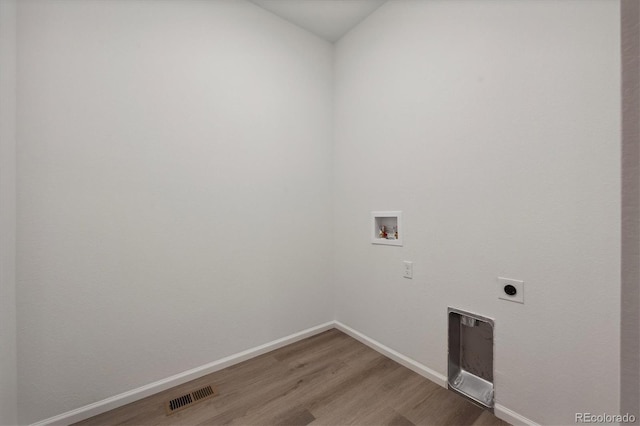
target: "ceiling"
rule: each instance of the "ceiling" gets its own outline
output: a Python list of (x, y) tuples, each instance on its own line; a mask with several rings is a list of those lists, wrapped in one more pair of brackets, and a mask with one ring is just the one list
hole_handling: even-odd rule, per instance
[(387, 0), (249, 0), (257, 5), (304, 29), (305, 29), (330, 42), (335, 42), (384, 3)]

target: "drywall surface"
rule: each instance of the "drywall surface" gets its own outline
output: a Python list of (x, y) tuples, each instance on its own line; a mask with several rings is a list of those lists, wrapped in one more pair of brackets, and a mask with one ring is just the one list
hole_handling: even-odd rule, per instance
[(360, 0), (338, 1), (314, 0), (249, 0), (261, 7), (274, 13), (330, 42), (336, 41), (370, 14), (386, 0)]
[[(574, 1), (502, 0), (417, 1), (399, 0), (386, 3), (336, 44), (335, 75), (335, 243), (337, 320), (445, 375), (447, 354), (446, 313), (448, 305), (495, 318), (495, 369), (496, 403), (540, 424), (573, 424), (576, 412), (619, 413), (620, 340), (620, 3), (606, 0)], [(403, 210), (404, 247), (371, 245), (369, 216), (371, 210)], [(497, 276), (525, 281), (524, 305), (497, 299)], [(413, 260), (413, 280), (403, 278), (402, 260)]]
[(0, 425), (11, 425), (17, 423), (17, 407), (16, 312), (16, 272), (15, 268), (16, 248), (16, 129), (15, 121), (16, 115), (16, 0), (1, 0), (0, 5)]
[(155, 1), (31, 0), (18, 3), (18, 210), (18, 328), (19, 422), (34, 422), (213, 361), (333, 319), (330, 285), (331, 213), (330, 209), (332, 46), (248, 2), (233, 0), (208, 1)]
[(622, 98), (622, 246), (621, 331), (621, 413), (631, 413), (640, 419), (640, 240), (640, 3), (635, 0), (622, 0), (621, 6)]

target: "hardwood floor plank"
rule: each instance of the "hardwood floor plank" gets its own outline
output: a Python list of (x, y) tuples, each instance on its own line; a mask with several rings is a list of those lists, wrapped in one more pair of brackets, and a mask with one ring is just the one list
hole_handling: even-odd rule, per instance
[(395, 416), (387, 423), (385, 423), (385, 425), (394, 426), (415, 426), (414, 423), (413, 423), (399, 413), (395, 413)]
[[(265, 404), (255, 407), (245, 416), (234, 421), (235, 424), (271, 424), (274, 413), (281, 407), (296, 407), (296, 409), (307, 409), (315, 416), (315, 408), (339, 397), (341, 391), (345, 391), (345, 382), (357, 377), (368, 364), (347, 364), (339, 358), (328, 362), (335, 363), (333, 368), (324, 371), (324, 375), (309, 375), (295, 383), (295, 392), (284, 392)], [(379, 358), (377, 354), (368, 353), (366, 358), (371, 357)]]
[[(447, 425), (503, 426), (507, 424), (462, 398), (389, 359), (338, 330), (333, 329), (268, 353), (76, 424), (84, 426), (125, 425), (129, 426), (218, 425), (389, 425), (396, 426)], [(216, 386), (219, 394), (167, 417), (163, 405), (165, 401), (207, 385)]]
[(473, 424), (473, 426), (508, 426), (508, 423), (498, 418), (491, 413), (487, 411), (483, 411), (476, 421)]
[(292, 413), (286, 413), (279, 417), (269, 424), (287, 426), (305, 426), (310, 424), (316, 419), (307, 409), (299, 411)]
[(281, 381), (278, 388), (270, 395), (269, 399), (252, 406), (241, 416), (236, 417), (232, 423), (241, 425), (256, 424), (274, 424), (282, 421), (283, 411), (303, 411), (308, 409), (304, 404), (300, 404), (301, 396), (310, 394), (326, 380), (327, 376), (334, 375), (338, 376), (349, 367), (339, 359), (326, 359), (311, 365), (290, 370), (286, 379)]
[[(279, 361), (285, 361), (293, 359), (299, 359), (306, 356), (312, 356), (321, 354), (324, 352), (339, 351), (341, 347), (349, 346), (351, 342), (349, 338), (346, 334), (342, 333), (335, 329), (331, 329), (316, 335), (289, 345), (274, 351), (273, 356)], [(312, 351), (308, 350), (312, 347)]]
[(398, 383), (415, 373), (381, 355), (380, 354), (379, 366), (375, 372), (368, 374), (365, 380), (358, 383), (345, 393), (325, 406), (312, 411), (322, 424), (335, 424), (339, 422), (346, 424), (369, 424), (370, 419), (382, 416), (389, 407), (387, 402), (395, 391), (393, 386), (387, 386), (387, 384)]
[(428, 383), (424, 383), (417, 386), (416, 393), (397, 408), (398, 412), (417, 425), (469, 425), (474, 423), (483, 411), (482, 409), (474, 405), (460, 396), (441, 387), (434, 388)]

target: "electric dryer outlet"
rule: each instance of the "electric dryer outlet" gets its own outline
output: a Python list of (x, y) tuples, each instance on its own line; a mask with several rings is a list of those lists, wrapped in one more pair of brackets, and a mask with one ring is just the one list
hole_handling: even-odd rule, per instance
[(497, 290), (498, 292), (498, 298), (504, 300), (524, 304), (524, 281), (500, 277), (497, 278), (498, 284)]

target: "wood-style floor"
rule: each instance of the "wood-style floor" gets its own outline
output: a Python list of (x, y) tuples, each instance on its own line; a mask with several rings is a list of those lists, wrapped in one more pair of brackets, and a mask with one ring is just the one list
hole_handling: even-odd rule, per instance
[[(337, 330), (333, 329), (133, 403), (78, 423), (77, 425), (345, 425), (508, 425), (492, 414), (475, 406), (461, 397), (437, 385)], [(217, 387), (219, 395), (168, 416), (164, 412), (164, 402), (210, 384)]]

